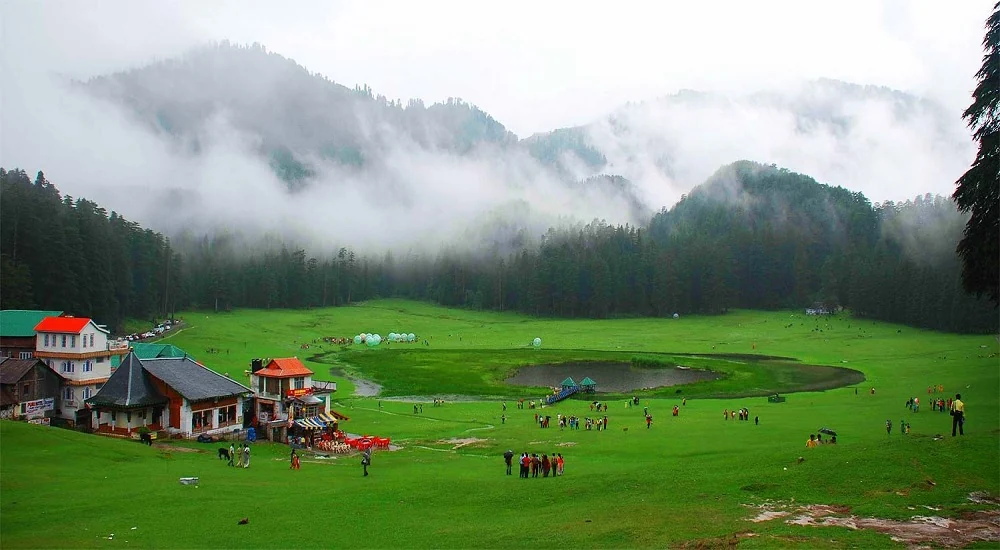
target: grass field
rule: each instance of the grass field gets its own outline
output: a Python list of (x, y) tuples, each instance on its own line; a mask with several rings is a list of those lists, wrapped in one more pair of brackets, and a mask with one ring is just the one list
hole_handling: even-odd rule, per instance
[[(4, 547), (509, 547), (515, 545), (578, 547), (726, 546), (737, 539), (740, 547), (886, 547), (902, 545), (877, 530), (791, 525), (781, 519), (750, 523), (761, 503), (835, 505), (858, 516), (905, 520), (921, 514), (957, 518), (997, 506), (968, 501), (971, 491), (1000, 495), (1000, 362), (996, 337), (941, 334), (845, 317), (816, 319), (791, 312), (735, 312), (719, 317), (594, 321), (537, 319), (511, 314), (469, 312), (404, 301), (379, 301), (352, 307), (306, 311), (243, 311), (221, 314), (186, 312), (184, 328), (167, 338), (213, 369), (240, 377), (252, 357), (300, 356), (323, 379), (330, 379), (330, 366), (380, 383), (388, 400), (352, 397), (352, 384), (338, 377), (337, 409), (351, 417), (346, 431), (391, 436), (402, 450), (375, 453), (370, 477), (364, 479), (356, 457), (321, 460), (305, 457), (301, 471), (289, 471), (286, 447), (256, 444), (251, 469), (233, 470), (215, 458), (215, 445), (161, 444), (149, 448), (132, 443), (17, 423), (0, 422), (0, 543)], [(640, 408), (625, 408), (623, 398), (611, 402), (608, 431), (540, 429), (533, 422), (534, 411), (515, 409), (513, 398), (537, 398), (541, 389), (513, 388), (501, 382), (518, 366), (598, 358), (628, 360), (639, 355), (723, 372), (723, 380), (637, 393), (656, 419), (647, 431)], [(805, 365), (845, 366), (863, 373), (867, 380), (853, 387), (789, 394), (787, 403), (769, 404), (760, 394), (835, 382), (786, 361), (757, 361), (683, 354), (721, 354), (785, 356)], [(524, 480), (503, 475), (503, 450), (564, 454), (566, 476)], [(951, 417), (928, 409), (913, 414), (902, 405), (912, 395), (926, 402), (930, 384), (943, 384), (948, 396), (960, 390), (967, 405), (967, 436), (950, 438)], [(371, 350), (314, 343), (317, 338), (392, 331), (416, 332), (419, 343)], [(840, 444), (805, 450), (804, 441), (822, 425), (838, 430)], [(415, 415), (407, 396), (464, 396)], [(586, 401), (568, 399), (544, 412), (593, 416)], [(760, 423), (723, 420), (723, 410), (747, 407)], [(181, 476), (200, 476), (199, 487), (178, 485)], [(683, 395), (689, 397), (678, 418), (668, 413)], [(909, 436), (897, 434), (900, 419), (912, 424)], [(500, 399), (507, 399), (506, 423), (501, 423)], [(528, 349), (535, 336), (543, 338), (542, 350)], [(893, 419), (893, 434), (886, 436), (884, 420)], [(478, 439), (461, 447), (448, 439)]]

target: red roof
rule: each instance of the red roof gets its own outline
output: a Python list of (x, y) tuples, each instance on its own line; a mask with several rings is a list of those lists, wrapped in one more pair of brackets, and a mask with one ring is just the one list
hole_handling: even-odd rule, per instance
[(264, 369), (258, 370), (255, 374), (259, 376), (282, 378), (286, 377), (309, 376), (313, 375), (313, 372), (304, 366), (301, 361), (294, 357), (292, 358), (285, 358), (273, 359)]
[(34, 330), (37, 332), (77, 333), (79, 333), (91, 322), (91, 318), (67, 317), (55, 317), (51, 316), (45, 318), (35, 326)]

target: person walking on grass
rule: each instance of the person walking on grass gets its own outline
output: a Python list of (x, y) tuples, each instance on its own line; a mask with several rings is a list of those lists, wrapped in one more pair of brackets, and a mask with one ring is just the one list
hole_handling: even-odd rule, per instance
[(512, 475), (512, 468), (513, 450), (507, 450), (503, 455), (505, 461), (506, 469), (506, 475)]
[(363, 467), (363, 477), (369, 476), (368, 467), (371, 463), (371, 458), (373, 447), (367, 448), (362, 455), (361, 463)]
[(964, 421), (965, 417), (964, 412), (964, 403), (961, 399), (961, 394), (956, 394), (950, 408), (950, 413), (953, 418), (952, 437), (956, 436), (956, 429), (959, 434), (964, 436)]
[(891, 420), (887, 419), (886, 422), (885, 426), (886, 426), (887, 435), (891, 435), (892, 428), (892, 424)]
[(564, 472), (564, 459), (560, 453), (558, 453), (556, 461), (557, 469), (557, 475), (562, 476)]
[(243, 451), (244, 457), (243, 468), (250, 468), (250, 449), (249, 445), (245, 442)]
[(228, 466), (233, 467), (234, 465), (235, 454), (236, 454), (234, 445), (235, 444), (231, 443), (229, 449), (229, 455)]
[(549, 459), (547, 453), (542, 455), (541, 465), (542, 473), (542, 477), (547, 478), (549, 475), (551, 468), (551, 463)]

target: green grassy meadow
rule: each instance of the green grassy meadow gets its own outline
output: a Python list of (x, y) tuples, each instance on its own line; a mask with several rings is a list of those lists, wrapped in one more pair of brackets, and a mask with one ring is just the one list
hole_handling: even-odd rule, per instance
[[(796, 312), (735, 311), (724, 316), (671, 319), (560, 320), (449, 309), (414, 302), (386, 300), (340, 308), (302, 311), (186, 312), (183, 329), (165, 338), (210, 367), (240, 380), (252, 357), (299, 356), (322, 379), (338, 380), (335, 409), (349, 416), (345, 431), (392, 437), (401, 450), (375, 453), (370, 477), (363, 478), (357, 456), (317, 459), (305, 454), (301, 471), (289, 471), (286, 446), (255, 444), (251, 469), (230, 469), (214, 455), (218, 444), (158, 443), (154, 447), (45, 427), (0, 421), (0, 545), (4, 548), (71, 547), (448, 547), (560, 546), (565, 547), (725, 547), (735, 539), (745, 548), (799, 547), (822, 548), (903, 546), (878, 531), (790, 525), (779, 519), (753, 524), (754, 505), (769, 502), (842, 505), (858, 516), (901, 519), (930, 514), (954, 518), (983, 507), (967, 500), (973, 490), (1000, 496), (1000, 363), (997, 337), (942, 334), (841, 316), (815, 319)], [(543, 411), (554, 417), (551, 429), (537, 428), (532, 410), (515, 408), (515, 398), (537, 399), (545, 389), (513, 387), (502, 383), (518, 366), (595, 359), (628, 361), (636, 355), (720, 371), (721, 380), (640, 392), (641, 407), (625, 408), (623, 395), (596, 397), (610, 402), (608, 431), (562, 430), (554, 426), (556, 413), (590, 416), (589, 399), (569, 399)], [(566, 476), (525, 480), (505, 475), (501, 454), (506, 449), (566, 456)], [(929, 410), (927, 386), (943, 383), (946, 397), (960, 391), (967, 406), (966, 436), (950, 437), (951, 416)], [(323, 344), (315, 339), (392, 331), (416, 333), (419, 343), (367, 349)], [(864, 373), (865, 382), (829, 390), (788, 393), (786, 403), (768, 404), (764, 393), (836, 384), (840, 377), (811, 371), (809, 366), (847, 367)], [(382, 384), (384, 399), (353, 397), (350, 380), (330, 374), (330, 368)], [(805, 450), (804, 441), (821, 426), (837, 429), (839, 443)], [(723, 410), (747, 407), (761, 424), (723, 419)], [(921, 397), (921, 412), (913, 414), (903, 406), (909, 396)], [(200, 476), (200, 486), (181, 486), (178, 477)], [(797, 360), (743, 360), (743, 353)], [(904, 418), (913, 425), (910, 435), (899, 435), (898, 424)], [(652, 429), (645, 428), (642, 406), (655, 416)], [(428, 400), (445, 395), (446, 404), (435, 408)], [(678, 418), (668, 411), (687, 397)], [(480, 440), (457, 448), (453, 438)], [(529, 349), (535, 336), (543, 339), (541, 350)], [(424, 402), (422, 414), (412, 413), (415, 400)], [(891, 437), (884, 430), (886, 418), (895, 424)], [(506, 422), (501, 421), (501, 399), (507, 401)], [(732, 354), (725, 358), (686, 354)]]

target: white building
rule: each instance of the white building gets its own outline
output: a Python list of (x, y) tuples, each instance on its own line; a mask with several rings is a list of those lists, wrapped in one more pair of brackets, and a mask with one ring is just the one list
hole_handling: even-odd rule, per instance
[(95, 395), (112, 374), (111, 357), (117, 355), (125, 355), (128, 351), (127, 346), (119, 347), (109, 345), (107, 329), (94, 323), (90, 318), (72, 317), (46, 317), (35, 326), (36, 338), (35, 357), (42, 359), (49, 367), (66, 379), (57, 404), (57, 415), (75, 424), (89, 425), (91, 416), (84, 401)]

